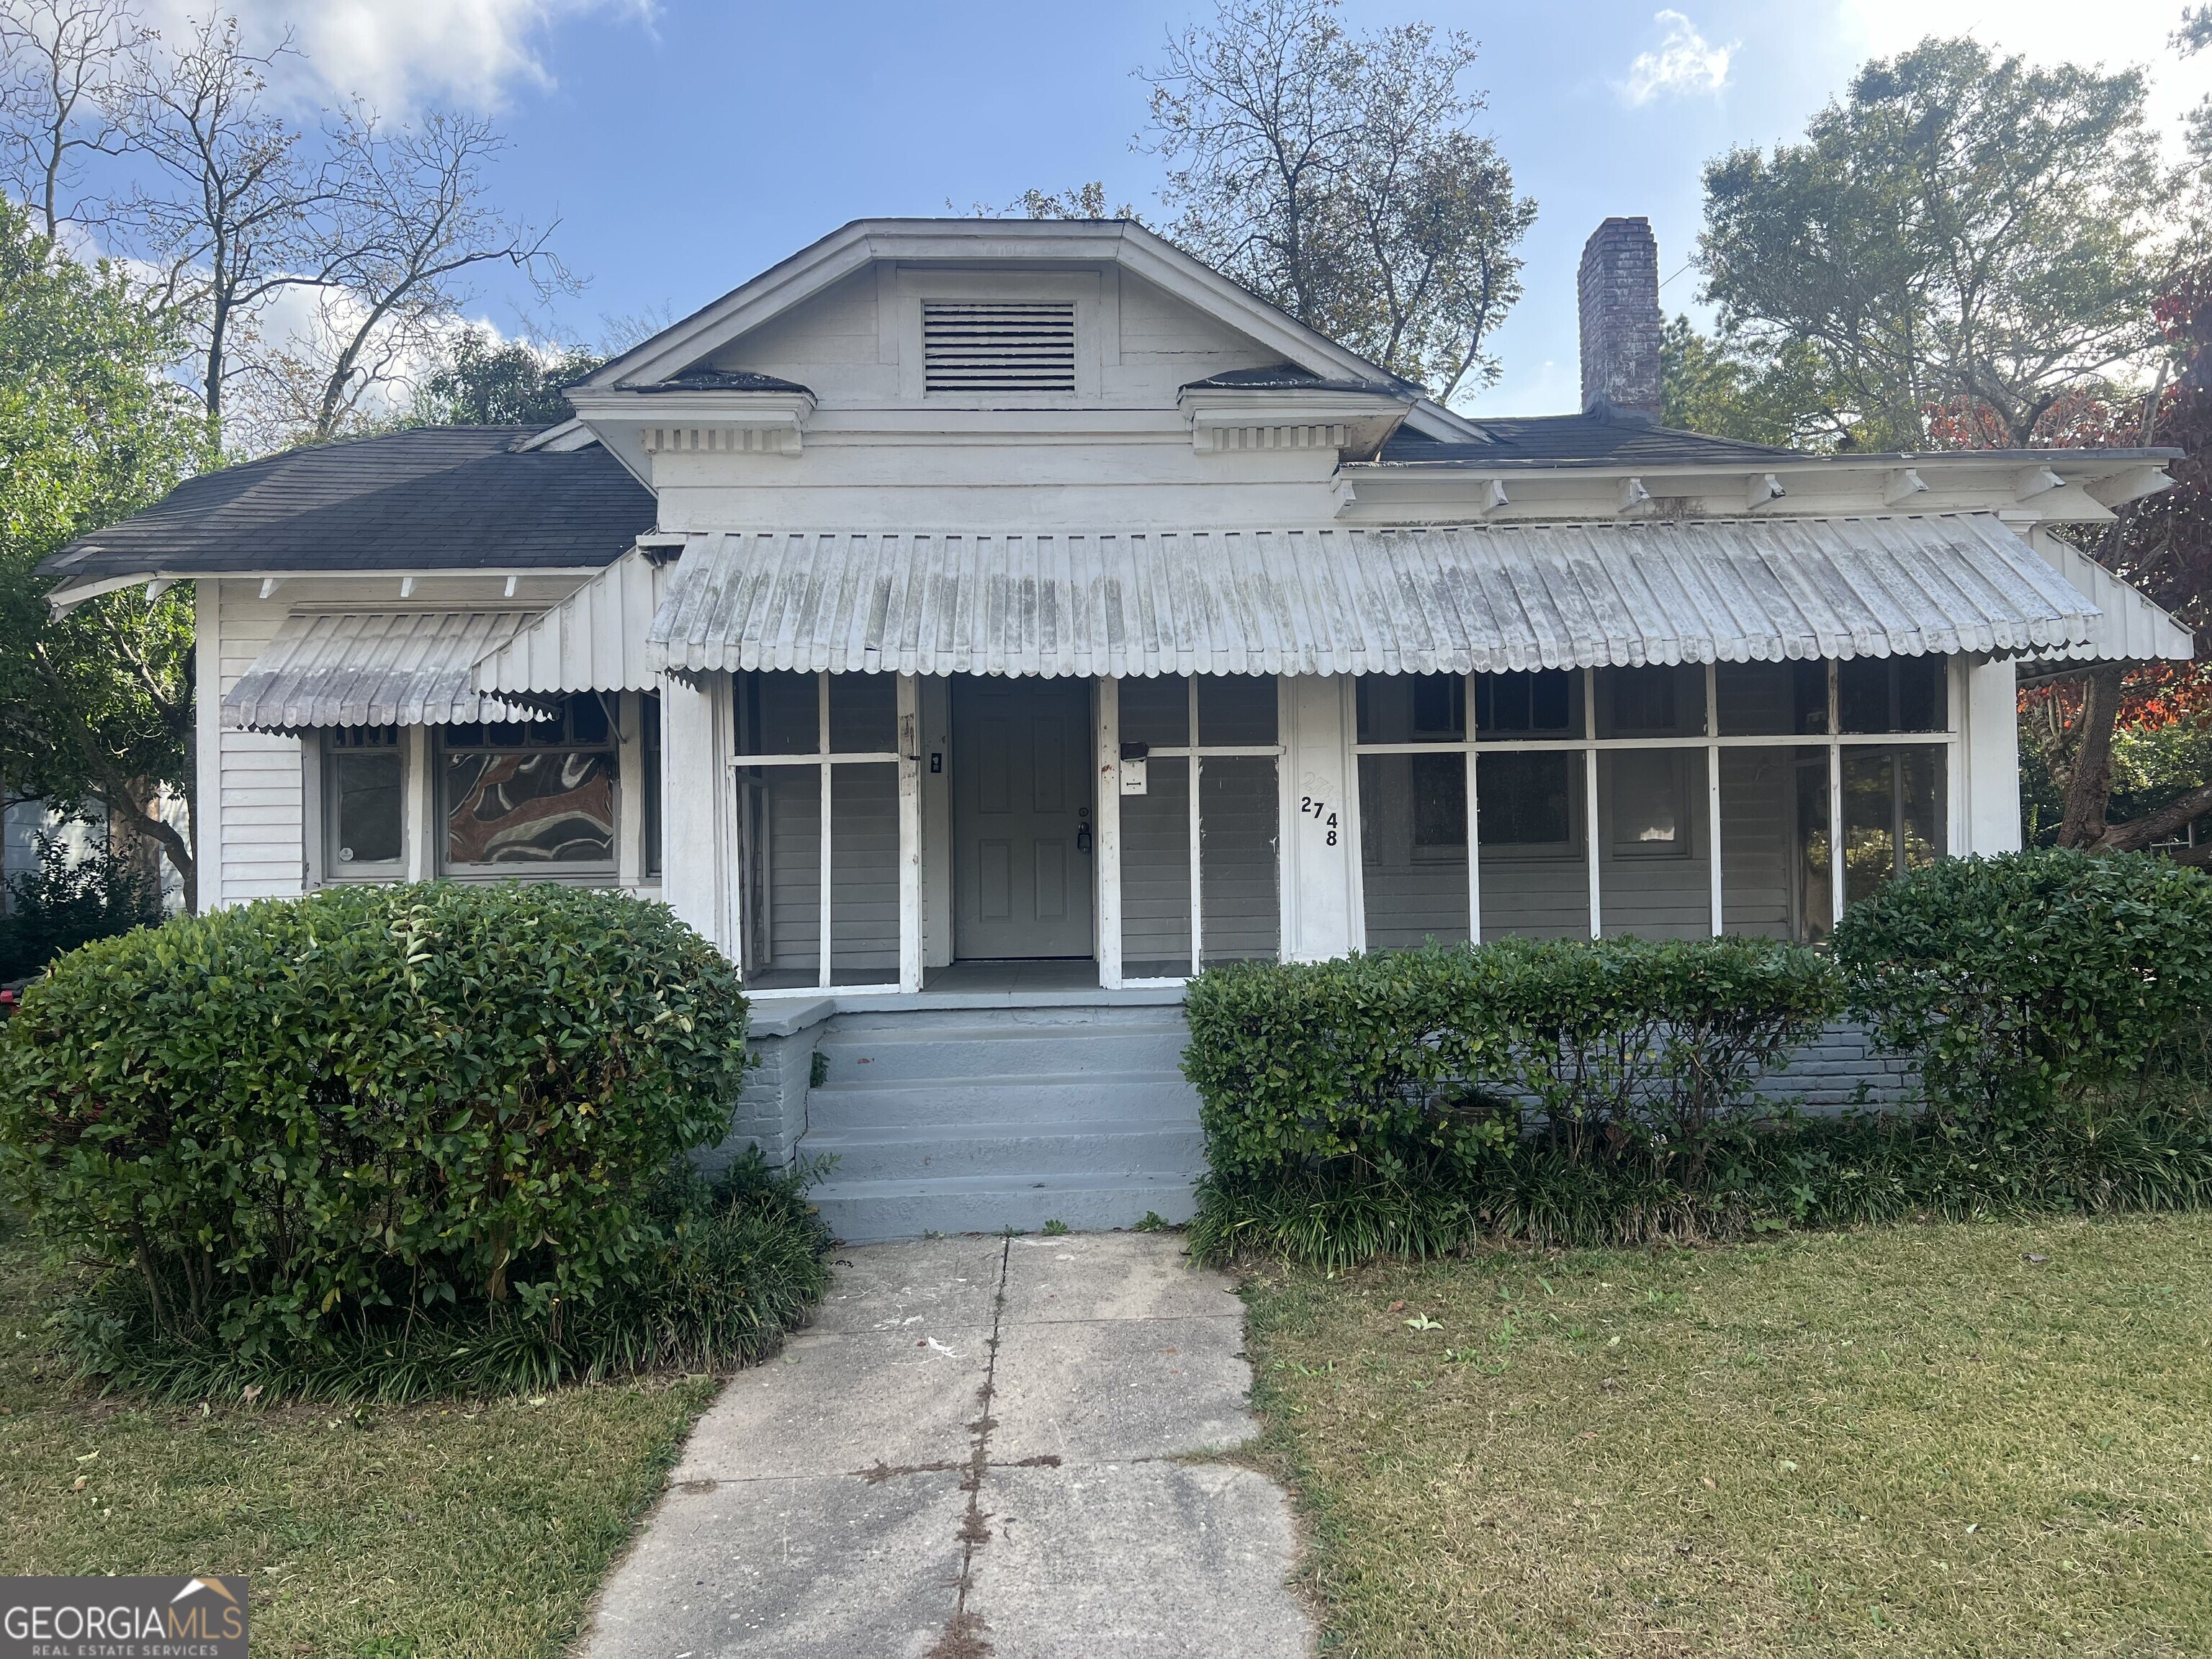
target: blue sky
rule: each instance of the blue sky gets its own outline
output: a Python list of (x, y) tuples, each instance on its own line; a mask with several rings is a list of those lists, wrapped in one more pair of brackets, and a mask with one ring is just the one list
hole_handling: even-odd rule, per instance
[[(302, 108), (356, 90), (395, 113), (435, 102), (496, 111), (513, 143), (495, 179), (499, 199), (518, 213), (562, 222), (558, 246), (590, 286), (552, 316), (566, 334), (593, 341), (611, 318), (690, 311), (835, 226), (867, 214), (931, 214), (1101, 178), (1113, 199), (1150, 208), (1160, 164), (1130, 144), (1145, 121), (1146, 88), (1131, 71), (1157, 57), (1163, 35), (1211, 6), (865, 3), (798, 7), (654, 0), (245, 0), (252, 27), (295, 27), (309, 61), (289, 94)], [(1473, 33), (1483, 49), (1470, 80), (1490, 97), (1483, 120), (1541, 212), (1525, 247), (1528, 295), (1496, 340), (1505, 374), (1473, 407), (1492, 414), (1559, 412), (1577, 398), (1572, 273), (1583, 239), (1606, 214), (1646, 213), (1656, 222), (1668, 309), (1696, 309), (1696, 272), (1684, 270), (1698, 227), (1699, 167), (1727, 146), (1790, 137), (1867, 56), (1896, 51), (1930, 31), (1967, 32), (2038, 58), (2152, 64), (2158, 117), (2169, 125), (2212, 85), (2212, 61), (2178, 62), (2165, 47), (2180, 0), (1982, 3), (1957, 0), (1800, 0), (1800, 3), (1462, 3), (1461, 0), (1346, 1), (1353, 28), (1418, 19)], [(472, 310), (509, 332), (538, 312), (527, 295), (487, 288)]]

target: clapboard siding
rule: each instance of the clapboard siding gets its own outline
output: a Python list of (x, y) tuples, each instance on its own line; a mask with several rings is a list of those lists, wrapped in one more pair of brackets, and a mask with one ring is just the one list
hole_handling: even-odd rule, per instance
[(1723, 750), (1721, 763), (1723, 923), (1728, 933), (1787, 939), (1791, 930), (1790, 857), (1792, 763), (1790, 751), (1771, 750)]
[[(302, 890), (306, 820), (301, 741), (295, 738), (223, 729), (219, 738), (220, 765), (218, 825), (222, 892), (226, 902), (297, 895)], [(230, 690), (274, 636), (291, 608), (287, 599), (260, 599), (252, 582), (225, 581), (218, 596), (220, 695)]]

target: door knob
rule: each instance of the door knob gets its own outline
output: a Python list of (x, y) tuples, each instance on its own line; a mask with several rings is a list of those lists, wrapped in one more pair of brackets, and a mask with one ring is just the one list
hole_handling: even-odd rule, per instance
[(1091, 852), (1091, 828), (1087, 823), (1079, 827), (1076, 842), (1079, 852), (1087, 855)]

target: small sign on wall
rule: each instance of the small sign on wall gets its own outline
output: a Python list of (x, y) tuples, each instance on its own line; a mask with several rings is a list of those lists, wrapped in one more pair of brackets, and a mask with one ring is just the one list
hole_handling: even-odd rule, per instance
[(1122, 744), (1119, 763), (1119, 793), (1123, 796), (1145, 796), (1147, 793), (1148, 744), (1130, 743)]

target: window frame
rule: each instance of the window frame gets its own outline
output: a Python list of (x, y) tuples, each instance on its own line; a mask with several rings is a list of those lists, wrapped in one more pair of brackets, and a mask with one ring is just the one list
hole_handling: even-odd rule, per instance
[[(317, 885), (346, 883), (387, 884), (406, 880), (409, 866), (409, 802), (413, 782), (405, 730), (398, 726), (378, 727), (325, 727), (317, 733), (317, 847), (319, 866)], [(388, 754), (398, 763), (399, 852), (394, 860), (370, 863), (339, 860), (340, 823), (337, 797), (341, 762), (349, 756)], [(344, 732), (371, 731), (391, 732), (390, 744), (343, 744), (332, 742)]]
[[(1842, 659), (1825, 658), (1825, 732), (1726, 734), (1720, 730), (1717, 664), (1705, 664), (1702, 735), (1597, 736), (1598, 667), (1565, 671), (1578, 677), (1570, 693), (1569, 723), (1580, 732), (1543, 736), (1498, 734), (1483, 728), (1480, 719), (1485, 674), (1468, 673), (1464, 696), (1470, 730), (1464, 739), (1366, 742), (1352, 729), (1352, 788), (1358, 789), (1358, 756), (1462, 752), (1468, 766), (1469, 938), (1481, 941), (1481, 870), (1484, 860), (1577, 859), (1588, 867), (1589, 937), (1603, 937), (1603, 868), (1611, 860), (1695, 855), (1694, 837), (1686, 837), (1684, 854), (1626, 852), (1600, 835), (1612, 816), (1601, 812), (1599, 757), (1608, 751), (1702, 751), (1705, 760), (1705, 846), (1711, 932), (1716, 938), (1725, 932), (1721, 805), (1721, 754), (1729, 749), (1826, 750), (1828, 845), (1842, 844), (1842, 775), (1845, 751), (1865, 748), (1930, 747), (1944, 750), (1941, 856), (1956, 856), (1961, 849), (1958, 798), (1966, 657), (1954, 653), (1943, 658), (1940, 673), (1947, 725), (1937, 732), (1842, 732), (1838, 685)], [(1574, 838), (1564, 846), (1485, 845), (1481, 839), (1478, 757), (1514, 752), (1580, 755), (1583, 775), (1579, 800), (1570, 802)], [(1682, 822), (1694, 824), (1696, 781), (1686, 759), (1683, 766)], [(1846, 883), (1831, 883), (1829, 927), (1843, 916)], [(1352, 719), (1358, 695), (1356, 684), (1345, 714)], [(1364, 883), (1355, 888), (1360, 916), (1364, 911)], [(1359, 822), (1356, 799), (1351, 822)]]

